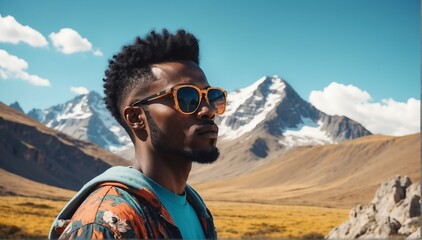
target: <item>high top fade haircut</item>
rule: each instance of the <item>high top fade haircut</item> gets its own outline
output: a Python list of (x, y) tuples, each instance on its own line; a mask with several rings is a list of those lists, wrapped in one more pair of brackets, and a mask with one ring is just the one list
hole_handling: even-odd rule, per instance
[(199, 46), (197, 38), (184, 30), (179, 30), (174, 34), (170, 34), (167, 29), (163, 29), (161, 34), (152, 31), (143, 38), (137, 37), (133, 44), (126, 45), (122, 47), (121, 51), (110, 59), (108, 68), (105, 72), (104, 85), (103, 84), (105, 94), (104, 101), (106, 106), (116, 120), (121, 124), (134, 142), (134, 137), (131, 132), (120, 113), (119, 107), (122, 101), (133, 88), (146, 86), (153, 81), (157, 80), (151, 70), (151, 65), (164, 62), (177, 61), (191, 61), (199, 65)]

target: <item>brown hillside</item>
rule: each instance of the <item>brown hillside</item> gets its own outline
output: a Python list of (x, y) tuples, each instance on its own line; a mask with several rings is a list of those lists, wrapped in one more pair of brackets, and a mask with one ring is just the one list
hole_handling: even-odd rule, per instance
[(49, 128), (25, 115), (0, 103), (0, 168), (20, 176), (42, 183), (62, 188), (75, 190), (80, 188), (84, 184), (95, 176), (104, 171), (112, 165), (129, 165), (128, 161), (100, 148), (93, 144), (83, 141), (77, 140), (72, 137)]
[(22, 177), (6, 171), (0, 168), (0, 196), (20, 196), (40, 198), (46, 199), (59, 200), (67, 200), (71, 199), (76, 192), (47, 185), (36, 182)]
[(420, 180), (420, 138), (419, 133), (402, 137), (391, 137), (375, 135), (344, 142), (340, 144), (309, 147), (301, 147), (293, 149), (273, 161), (269, 161), (264, 165), (245, 175), (233, 176), (218, 180), (195, 184), (194, 185), (205, 198), (216, 200), (272, 203), (350, 208), (360, 203), (366, 203), (372, 199), (376, 189), (382, 181), (396, 175), (407, 175), (415, 182)]

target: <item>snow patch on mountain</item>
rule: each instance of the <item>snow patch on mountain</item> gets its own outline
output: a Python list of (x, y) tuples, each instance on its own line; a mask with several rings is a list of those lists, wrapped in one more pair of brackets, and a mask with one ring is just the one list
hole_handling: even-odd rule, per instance
[(88, 96), (86, 95), (84, 96), (83, 96), (80, 102), (68, 102), (65, 106), (65, 108), (63, 112), (57, 112), (55, 119), (51, 119), (51, 121), (46, 124), (48, 127), (52, 127), (55, 123), (65, 120), (70, 119), (86, 119), (92, 116), (92, 112), (90, 111), (89, 110), (88, 102), (87, 100)]
[[(237, 120), (247, 122), (239, 128), (235, 129), (227, 123), (229, 117), (222, 117), (219, 132), (220, 136), (225, 139), (234, 139), (239, 137), (246, 133), (251, 131), (261, 122), (265, 120), (268, 113), (277, 106), (284, 96), (283, 92), (285, 85), (279, 76), (275, 76), (269, 80), (266, 76), (260, 79), (250, 86), (236, 91), (228, 95), (228, 103), (226, 116), (230, 116), (236, 113), (238, 115)], [(263, 90), (258, 88), (263, 84), (267, 84), (268, 92), (262, 92)], [(255, 110), (253, 112), (249, 112), (250, 108)], [(255, 93), (260, 90), (259, 94)]]
[(302, 123), (294, 128), (289, 128), (285, 129), (283, 134), (284, 138), (279, 140), (279, 144), (284, 145), (288, 147), (297, 146), (301, 146), (329, 144), (336, 143), (336, 141), (332, 140), (329, 135), (326, 131), (322, 130), (323, 122), (319, 120), (316, 124), (311, 118), (302, 118)]
[(254, 91), (258, 88), (267, 77), (263, 77), (251, 85), (247, 87), (240, 89), (228, 94), (227, 99), (227, 107), (225, 112), (224, 115), (230, 115), (234, 113), (246, 100), (253, 96)]

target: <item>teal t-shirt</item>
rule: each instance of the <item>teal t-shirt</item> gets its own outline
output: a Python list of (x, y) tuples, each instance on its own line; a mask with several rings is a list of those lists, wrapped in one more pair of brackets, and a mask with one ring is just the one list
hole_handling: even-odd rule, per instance
[(176, 225), (179, 229), (181, 233), (183, 239), (204, 239), (205, 237), (202, 227), (196, 214), (192, 206), (188, 202), (186, 198), (186, 192), (181, 196), (170, 191), (157, 183), (151, 179), (145, 176), (145, 178), (151, 186), (156, 193), (158, 198), (169, 212)]

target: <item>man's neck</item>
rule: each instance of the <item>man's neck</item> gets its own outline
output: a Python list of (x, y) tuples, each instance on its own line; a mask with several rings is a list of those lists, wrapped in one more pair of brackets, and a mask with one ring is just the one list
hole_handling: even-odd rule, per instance
[(192, 166), (192, 162), (188, 161), (172, 156), (167, 156), (160, 154), (152, 154), (152, 152), (139, 149), (139, 151), (135, 150), (135, 159), (133, 164), (133, 168), (143, 172), (143, 174), (162, 186), (170, 191), (180, 195), (182, 195), (184, 191), (189, 175)]

